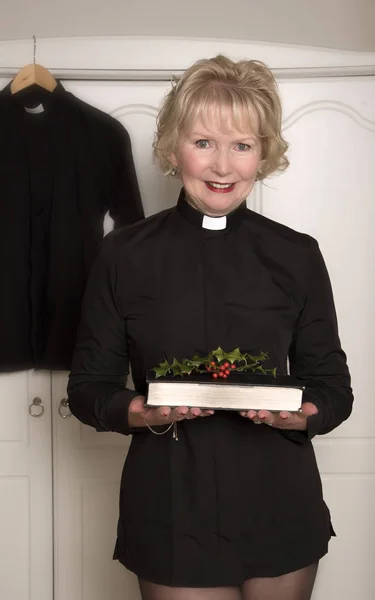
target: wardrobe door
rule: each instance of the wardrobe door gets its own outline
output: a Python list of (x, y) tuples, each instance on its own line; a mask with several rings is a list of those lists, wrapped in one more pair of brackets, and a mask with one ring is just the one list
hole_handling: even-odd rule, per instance
[[(332, 281), (340, 325), (341, 340), (348, 355), (356, 398), (354, 414), (348, 422), (328, 436), (318, 437), (314, 442), (323, 481), (325, 498), (331, 510), (337, 537), (331, 541), (329, 554), (321, 562), (314, 600), (350, 600), (354, 598), (369, 599), (375, 597), (375, 585), (372, 573), (375, 531), (371, 508), (375, 504), (374, 423), (371, 408), (372, 340), (375, 334), (372, 316), (375, 288), (372, 264), (375, 252), (373, 231), (375, 205), (372, 198), (375, 185), (375, 84), (372, 78), (336, 79), (282, 81), (280, 85), (285, 111), (284, 131), (290, 145), (291, 168), (284, 174), (258, 185), (249, 201), (249, 206), (276, 220), (317, 237), (326, 260)], [(116, 535), (120, 475), (130, 439), (114, 434), (99, 434), (65, 415), (67, 373), (53, 375), (56, 600), (109, 600), (139, 599), (135, 577), (111, 559)], [(146, 215), (154, 213), (175, 203), (180, 181), (166, 181), (152, 163), (152, 144), (157, 108), (169, 83), (83, 83), (75, 82), (66, 84), (67, 89), (119, 118), (131, 134), (135, 162)], [(343, 578), (344, 568), (351, 574)]]
[[(118, 434), (98, 433), (70, 416), (66, 401), (67, 373), (53, 373), (53, 408), (55, 511), (55, 600), (140, 600), (137, 579), (118, 562), (112, 560), (116, 536), (120, 479), (130, 439)], [(152, 162), (152, 144), (157, 108), (169, 84), (132, 84), (124, 82), (95, 84), (77, 83), (64, 83), (65, 87), (84, 100), (115, 115), (125, 126), (131, 137), (135, 164), (146, 216), (175, 204), (180, 184), (174, 181), (168, 182)], [(110, 220), (106, 219), (106, 231), (111, 227)]]
[(117, 562), (112, 560), (112, 556), (115, 542), (118, 511), (119, 485), (122, 467), (128, 447), (129, 439), (116, 434), (106, 433), (97, 433), (71, 416), (66, 401), (67, 374), (54, 373), (52, 387), (53, 404), (54, 474), (55, 554), (55, 600), (122, 600), (126, 598), (138, 600), (137, 580)]
[(292, 165), (281, 177), (271, 178), (258, 187), (256, 198), (257, 209), (267, 216), (298, 230), (306, 232), (317, 238), (326, 261), (333, 287), (343, 347), (347, 353), (355, 396), (354, 410), (350, 419), (331, 434), (315, 438), (314, 445), (323, 481), (324, 495), (331, 512), (337, 538), (331, 540), (329, 555), (322, 561), (313, 600), (346, 600), (375, 598), (375, 580), (373, 576), (373, 557), (375, 553), (375, 439), (373, 360), (375, 288), (374, 268), (375, 252), (374, 224), (375, 220), (375, 78), (349, 78), (315, 79), (279, 82), (284, 104), (284, 134), (290, 145), (289, 157)]
[(51, 411), (50, 373), (26, 371), (10, 374), (0, 374), (0, 598), (6, 600), (51, 600), (53, 594), (52, 484)]

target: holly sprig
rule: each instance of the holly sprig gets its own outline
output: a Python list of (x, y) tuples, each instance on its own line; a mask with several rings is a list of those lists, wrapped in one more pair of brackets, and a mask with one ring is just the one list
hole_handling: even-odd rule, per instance
[(214, 379), (222, 378), (227, 379), (232, 372), (238, 372), (251, 371), (251, 372), (265, 375), (270, 374), (276, 377), (276, 368), (272, 369), (265, 369), (261, 364), (269, 358), (268, 353), (260, 351), (258, 355), (243, 353), (237, 348), (229, 352), (225, 352), (220, 346), (217, 349), (212, 351), (206, 356), (201, 356), (197, 354), (190, 359), (184, 359), (179, 361), (174, 357), (171, 363), (166, 360), (162, 362), (156, 367), (152, 369), (156, 374), (156, 378), (168, 375), (176, 376), (189, 375), (193, 373), (210, 373)]

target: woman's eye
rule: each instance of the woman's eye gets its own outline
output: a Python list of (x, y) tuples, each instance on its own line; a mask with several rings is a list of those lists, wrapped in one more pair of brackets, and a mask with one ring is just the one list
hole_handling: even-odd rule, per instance
[(209, 141), (207, 140), (199, 140), (196, 142), (196, 146), (199, 148), (204, 149), (209, 147)]
[(236, 146), (237, 150), (241, 152), (244, 152), (250, 150), (250, 146), (247, 144), (242, 143), (238, 143)]

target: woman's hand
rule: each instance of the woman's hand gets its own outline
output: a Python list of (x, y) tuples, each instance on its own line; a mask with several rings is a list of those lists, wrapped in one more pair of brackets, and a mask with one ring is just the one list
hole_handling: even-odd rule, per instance
[(282, 411), (278, 413), (274, 413), (264, 410), (256, 411), (252, 410), (246, 411), (240, 411), (240, 415), (251, 420), (257, 424), (262, 423), (266, 424), (275, 428), (299, 430), (307, 430), (307, 418), (312, 415), (317, 414), (318, 410), (316, 406), (310, 402), (302, 403), (301, 412), (295, 413), (291, 413), (286, 411)]
[(198, 417), (204, 417), (212, 415), (215, 411), (211, 410), (204, 410), (197, 408), (179, 407), (175, 408), (165, 407), (152, 408), (145, 405), (145, 396), (136, 396), (130, 403), (128, 417), (129, 427), (142, 427), (146, 426), (145, 420), (149, 426), (166, 425), (175, 421), (179, 421), (187, 419), (194, 419)]

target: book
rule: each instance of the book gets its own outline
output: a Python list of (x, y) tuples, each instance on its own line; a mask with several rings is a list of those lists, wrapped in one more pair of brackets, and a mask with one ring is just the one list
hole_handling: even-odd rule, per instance
[(244, 411), (242, 410), (266, 410), (275, 412), (282, 411), (297, 412), (301, 407), (304, 387), (289, 375), (273, 376), (244, 373), (232, 373), (228, 379), (215, 379), (205, 374), (196, 374), (177, 376), (162, 376), (157, 377), (150, 371), (147, 375), (148, 390), (146, 402), (147, 406), (152, 407), (167, 406), (172, 407), (185, 406), (190, 408), (197, 407), (204, 409)]

